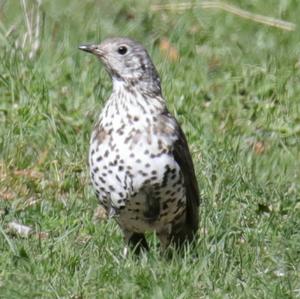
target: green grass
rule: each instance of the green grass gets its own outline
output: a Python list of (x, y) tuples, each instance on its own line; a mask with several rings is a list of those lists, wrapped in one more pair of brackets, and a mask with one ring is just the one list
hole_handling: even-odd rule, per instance
[[(19, 1), (3, 1), (0, 6), (0, 267), (0, 298), (274, 298), (300, 298), (300, 66), (299, 17), (300, 3), (294, 0), (278, 1), (252, 1), (248, 4), (237, 0), (231, 2), (254, 12), (288, 20), (297, 23), (296, 32), (288, 32), (268, 27), (215, 10), (194, 9), (183, 13), (167, 12), (150, 13), (149, 4), (141, 1), (58, 1), (44, 1), (40, 9), (43, 21), (40, 40), (40, 48), (33, 60), (28, 58), (32, 45), (27, 42), (23, 48), (15, 48), (14, 42), (23, 38), (26, 30), (23, 10)], [(196, 248), (169, 260), (160, 256), (155, 238), (150, 236), (152, 251), (139, 259), (130, 256), (122, 259), (123, 239), (114, 221), (95, 221), (94, 217), (97, 201), (89, 182), (87, 167), (87, 156), (89, 137), (93, 123), (111, 89), (111, 82), (97, 59), (76, 50), (81, 42), (99, 41), (109, 36), (130, 36), (142, 42), (148, 49), (161, 75), (164, 93), (170, 110), (177, 117), (186, 133), (192, 151), (202, 198), (200, 230)], [(7, 226), (12, 220), (32, 227), (34, 231), (48, 233), (48, 237), (40, 239), (33, 235), (27, 238), (11, 234)], [(179, 53), (180, 61), (171, 61), (159, 48), (159, 40), (166, 36)], [(5, 34), (13, 24), (16, 28), (7, 38)]]

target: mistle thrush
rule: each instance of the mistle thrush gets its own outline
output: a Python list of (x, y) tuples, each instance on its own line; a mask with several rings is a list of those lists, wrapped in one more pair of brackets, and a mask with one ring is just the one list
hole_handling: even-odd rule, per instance
[(170, 243), (179, 247), (187, 241), (192, 241), (198, 228), (199, 192), (193, 164), (185, 136), (177, 121), (169, 112), (162, 94), (159, 76), (145, 48), (140, 44), (128, 38), (110, 38), (97, 45), (82, 45), (78, 49), (92, 53), (102, 61), (113, 82), (113, 90), (98, 119), (93, 130), (90, 143), (89, 160), (91, 179), (101, 204), (105, 207), (109, 216), (115, 218), (124, 234), (126, 243), (137, 251), (148, 248), (144, 233), (148, 231), (155, 231), (164, 250)]

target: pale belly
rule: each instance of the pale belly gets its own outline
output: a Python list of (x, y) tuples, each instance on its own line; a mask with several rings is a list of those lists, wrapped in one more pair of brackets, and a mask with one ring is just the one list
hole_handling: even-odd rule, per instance
[(184, 213), (186, 204), (184, 184), (180, 168), (174, 159), (172, 155), (165, 150), (166, 146), (161, 142), (159, 138), (153, 137), (151, 141), (142, 133), (135, 139), (126, 142), (127, 135), (121, 136), (114, 134), (99, 144), (95, 141), (91, 141), (89, 162), (92, 181), (95, 188), (101, 204), (105, 207), (110, 215), (115, 217), (120, 226), (130, 231), (141, 232), (156, 230), (161, 231), (169, 224), (173, 222)]

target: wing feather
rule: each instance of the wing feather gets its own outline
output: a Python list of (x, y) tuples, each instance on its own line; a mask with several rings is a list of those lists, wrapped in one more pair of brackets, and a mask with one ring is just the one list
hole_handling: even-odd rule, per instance
[(187, 207), (186, 220), (186, 224), (193, 234), (197, 232), (199, 220), (199, 214), (200, 196), (194, 166), (186, 138), (182, 130), (178, 124), (178, 139), (175, 141), (173, 153), (175, 161), (178, 163), (183, 174), (186, 192)]
[(194, 237), (198, 229), (199, 221), (199, 215), (200, 195), (196, 176), (194, 166), (185, 135), (180, 126), (174, 117), (166, 110), (161, 116), (160, 132), (166, 135), (175, 137), (173, 142), (172, 151), (173, 156), (175, 160), (178, 164), (184, 177), (184, 181), (186, 193), (186, 198), (187, 206), (185, 224), (177, 235), (174, 231), (175, 237), (180, 242), (186, 238), (190, 240)]

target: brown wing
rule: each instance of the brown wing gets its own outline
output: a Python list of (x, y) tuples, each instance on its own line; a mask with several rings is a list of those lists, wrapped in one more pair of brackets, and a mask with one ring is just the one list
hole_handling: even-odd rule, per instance
[(189, 235), (195, 235), (198, 228), (199, 218), (199, 214), (200, 196), (196, 177), (193, 163), (185, 135), (178, 124), (178, 138), (174, 144), (173, 154), (176, 161), (180, 167), (184, 177), (185, 186), (186, 190), (187, 210), (186, 217), (186, 233)]
[(176, 137), (172, 147), (172, 153), (175, 160), (178, 164), (183, 174), (186, 193), (187, 209), (185, 222), (181, 223), (180, 227), (174, 228), (171, 234), (174, 242), (180, 245), (184, 243), (187, 240), (192, 241), (198, 229), (199, 215), (200, 196), (196, 177), (193, 163), (187, 142), (183, 132), (176, 120), (166, 109), (160, 116), (158, 122), (157, 131), (161, 134), (172, 138)]

